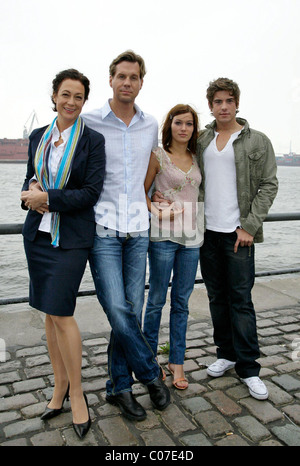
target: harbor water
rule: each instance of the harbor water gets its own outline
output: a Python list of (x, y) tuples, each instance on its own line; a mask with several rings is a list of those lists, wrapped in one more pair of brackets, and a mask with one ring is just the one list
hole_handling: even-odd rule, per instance
[[(265, 239), (264, 243), (256, 245), (256, 271), (270, 271), (282, 269), (300, 268), (300, 221), (290, 221), (288, 222), (265, 222), (264, 227), (264, 233)], [(0, 235), (0, 298), (28, 297), (28, 276), (26, 260), (23, 248), (23, 240), (22, 235)], [(7, 224), (23, 223), (27, 213), (20, 208), (20, 193), (26, 170), (26, 163), (0, 164), (0, 224)], [(279, 192), (269, 213), (277, 213), (300, 212), (300, 167), (278, 167)], [(81, 290), (93, 290), (93, 284), (89, 268), (88, 266), (81, 285)], [(200, 269), (197, 276), (201, 277)]]

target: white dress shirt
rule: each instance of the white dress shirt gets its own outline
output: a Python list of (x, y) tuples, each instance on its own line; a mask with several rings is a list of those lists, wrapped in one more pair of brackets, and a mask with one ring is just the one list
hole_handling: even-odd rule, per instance
[[(51, 154), (50, 167), (52, 175), (54, 179), (58, 171), (60, 161), (61, 161), (65, 148), (71, 133), (72, 127), (71, 126), (61, 133), (59, 131), (57, 127), (56, 122), (53, 128), (53, 133), (52, 137), (50, 151), (51, 149)], [(39, 228), (39, 230), (45, 232), (50, 233), (51, 217), (51, 213), (46, 212), (43, 215)], [(63, 140), (63, 143), (56, 147), (54, 143), (59, 140), (60, 136)]]
[(144, 113), (135, 105), (135, 114), (128, 127), (121, 119), (116, 117), (110, 106), (109, 101), (103, 107), (82, 115), (83, 119), (87, 126), (103, 134), (105, 138), (106, 170), (103, 189), (95, 208), (95, 217), (98, 224), (111, 230), (126, 233), (132, 233), (146, 231), (149, 227), (149, 218), (144, 189), (144, 182), (152, 149), (158, 145), (158, 125), (156, 119), (150, 115)]

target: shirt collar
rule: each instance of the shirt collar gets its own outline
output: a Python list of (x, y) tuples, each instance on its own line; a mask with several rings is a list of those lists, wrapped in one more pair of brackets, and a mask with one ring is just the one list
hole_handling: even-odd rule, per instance
[[(105, 119), (111, 112), (113, 115), (113, 112), (110, 106), (110, 103), (111, 99), (109, 99), (102, 108), (102, 119)], [(135, 104), (134, 103), (134, 107), (136, 112), (135, 117), (139, 118), (137, 119), (144, 118), (144, 114), (142, 110)]]
[(64, 142), (66, 142), (69, 138), (71, 133), (72, 127), (73, 125), (65, 129), (61, 134), (57, 126), (57, 122), (55, 122), (55, 124), (53, 128), (53, 140), (56, 141), (58, 140), (60, 135), (61, 135)]

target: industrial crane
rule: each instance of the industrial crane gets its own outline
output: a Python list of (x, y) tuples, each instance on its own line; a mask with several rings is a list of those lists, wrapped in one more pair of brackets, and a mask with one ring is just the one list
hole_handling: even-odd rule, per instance
[[(37, 116), (35, 111), (34, 109), (28, 118), (24, 126), (23, 135), (23, 139), (28, 139), (33, 127), (34, 121), (36, 119), (38, 125), (38, 121)], [(31, 121), (29, 129), (27, 129), (27, 124), (30, 119), (31, 119)]]

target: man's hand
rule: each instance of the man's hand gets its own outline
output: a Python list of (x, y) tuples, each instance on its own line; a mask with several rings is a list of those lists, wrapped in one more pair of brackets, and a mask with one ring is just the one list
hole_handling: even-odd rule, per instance
[(248, 232), (241, 228), (237, 228), (236, 231), (237, 235), (237, 239), (235, 244), (234, 247), (234, 253), (236, 253), (238, 249), (239, 246), (243, 247), (248, 246), (248, 247), (252, 246), (254, 237), (248, 233)]
[(155, 191), (152, 196), (151, 199), (152, 202), (157, 203), (165, 203), (172, 204), (172, 201), (168, 200), (164, 198), (162, 193), (158, 191)]

